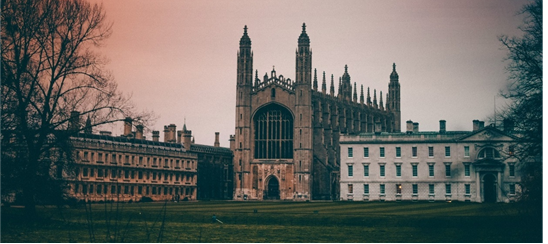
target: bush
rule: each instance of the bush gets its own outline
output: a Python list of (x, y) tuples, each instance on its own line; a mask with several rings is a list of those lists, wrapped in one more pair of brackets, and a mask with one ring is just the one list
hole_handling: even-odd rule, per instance
[(69, 197), (71, 198), (67, 198), (65, 201), (65, 204), (71, 207), (74, 207), (78, 205), (79, 204), (79, 200), (75, 198)]
[(152, 198), (144, 196), (140, 199), (140, 202), (153, 202)]

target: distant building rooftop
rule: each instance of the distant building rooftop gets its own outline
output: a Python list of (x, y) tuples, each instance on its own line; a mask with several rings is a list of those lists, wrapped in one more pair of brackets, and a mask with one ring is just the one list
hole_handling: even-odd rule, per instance
[(128, 144), (137, 145), (145, 147), (153, 147), (165, 149), (169, 150), (186, 151), (182, 144), (178, 143), (174, 143), (160, 142), (141, 139), (130, 138), (122, 136), (114, 136), (108, 135), (92, 134), (80, 133), (72, 138), (73, 140), (88, 141), (96, 141), (106, 143), (124, 144)]

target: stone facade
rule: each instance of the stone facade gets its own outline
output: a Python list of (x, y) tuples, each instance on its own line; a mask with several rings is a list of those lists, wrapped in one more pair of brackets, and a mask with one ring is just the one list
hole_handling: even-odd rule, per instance
[(310, 48), (310, 41), (303, 23), (302, 32), (298, 40), (295, 81), (277, 74), (274, 69), (259, 79), (257, 70), (253, 75), (253, 53), (251, 49), (251, 40), (245, 26), (237, 57), (236, 112), (236, 122), (233, 148), (234, 154), (234, 200), (252, 199), (256, 200), (269, 199), (299, 200), (322, 199), (338, 199), (339, 189), (339, 134), (344, 133), (351, 134), (377, 131), (392, 132), (400, 132), (400, 91), (399, 78), (394, 63), (385, 107), (381, 91), (378, 102), (375, 89), (371, 100), (369, 87), (365, 98), (362, 85), (358, 101), (357, 85), (352, 86), (347, 65), (339, 80), (338, 93), (335, 94), (334, 78), (332, 74), (329, 94), (327, 90), (325, 72), (319, 89), (316, 70), (312, 71), (312, 52)]
[(231, 149), (217, 146), (210, 146), (198, 144), (192, 144), (189, 151), (196, 154), (198, 157), (198, 200), (231, 200), (233, 196), (233, 179), (234, 175), (233, 170), (233, 155)]
[(183, 130), (177, 131), (176, 125), (172, 124), (164, 127), (164, 142), (159, 141), (159, 131), (152, 131), (152, 140), (147, 140), (143, 135), (143, 126), (139, 125), (135, 126), (136, 131), (132, 131), (132, 118), (126, 118), (124, 125), (124, 134), (120, 136), (111, 136), (110, 132), (92, 133), (91, 129), (84, 129), (85, 132), (71, 138), (75, 153), (74, 175), (65, 174), (63, 178), (69, 182), (69, 196), (81, 200), (99, 201), (103, 200), (124, 201), (139, 201), (144, 197), (148, 197), (155, 201), (168, 200), (232, 199), (233, 193), (232, 151), (228, 148), (219, 147), (219, 133), (215, 134), (214, 146), (195, 144), (192, 139), (192, 132), (183, 125)]
[[(186, 151), (197, 156), (197, 200), (230, 200), (233, 196), (233, 154), (230, 148), (220, 147), (219, 136), (218, 132), (215, 133), (215, 139), (212, 146), (194, 143), (192, 131), (188, 129), (184, 123), (182, 130), (177, 130), (175, 124), (172, 124), (164, 126), (164, 142), (169, 142), (178, 144), (183, 146)], [(159, 134), (159, 131), (153, 132), (153, 134)]]
[(125, 137), (116, 137), (103, 133), (103, 135), (82, 133), (72, 138), (72, 143), (75, 150), (75, 176), (66, 177), (69, 183), (69, 196), (80, 200), (99, 201), (139, 201), (143, 197), (148, 197), (156, 201), (178, 199), (196, 200), (197, 192), (197, 155), (186, 151), (181, 144), (157, 142)]
[(341, 165), (340, 200), (369, 201), (428, 200), (432, 201), (508, 202), (516, 200), (520, 190), (519, 160), (512, 155), (518, 139), (511, 131), (501, 131), (491, 126), (483, 128), (483, 122), (474, 121), (474, 131), (445, 131), (445, 121), (441, 120), (439, 132), (418, 132), (418, 123), (407, 122), (408, 131), (404, 133), (364, 133), (357, 135), (341, 135)]

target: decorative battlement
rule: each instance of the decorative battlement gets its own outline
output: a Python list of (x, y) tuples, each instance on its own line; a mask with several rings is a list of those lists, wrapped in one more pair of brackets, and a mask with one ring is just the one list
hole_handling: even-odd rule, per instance
[(289, 78), (286, 79), (283, 75), (278, 75), (280, 76), (276, 77), (276, 72), (274, 68), (271, 72), (270, 78), (266, 72), (264, 77), (262, 81), (258, 78), (257, 74), (257, 70), (256, 73), (255, 82), (253, 88), (254, 93), (263, 89), (271, 84), (276, 84), (287, 90), (292, 91), (294, 91), (295, 87), (295, 82), (294, 82)]

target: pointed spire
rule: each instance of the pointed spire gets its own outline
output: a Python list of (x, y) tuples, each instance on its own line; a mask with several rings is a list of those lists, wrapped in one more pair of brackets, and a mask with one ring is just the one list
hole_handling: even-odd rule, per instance
[(185, 115), (184, 121), (183, 130), (182, 128), (183, 132), (187, 132), (186, 121), (186, 117)]
[(344, 68), (344, 72), (341, 78), (342, 78), (342, 87), (343, 87), (342, 91), (343, 97), (347, 99), (348, 101), (352, 101), (352, 95), (353, 97), (352, 91), (352, 87), (350, 75), (348, 73), (348, 65), (345, 65)]
[(342, 93), (343, 95), (342, 90), (342, 80), (340, 76), (339, 78), (339, 82), (338, 91), (338, 95), (341, 99), (342, 97)]
[(317, 77), (317, 73), (316, 69), (314, 69), (314, 73), (313, 88), (316, 92), (318, 87)]
[(259, 85), (258, 70), (256, 70), (255, 79), (255, 86), (258, 86)]
[(323, 73), (322, 88), (322, 93), (325, 94), (326, 94), (326, 83), (325, 70)]
[(92, 129), (91, 120), (89, 116), (88, 114), (88, 116), (85, 123), (84, 132), (86, 134), (92, 134)]
[(383, 100), (382, 91), (380, 91), (380, 105), (379, 106), (381, 110), (384, 110)]
[(356, 82), (354, 82), (354, 86), (353, 101), (356, 102), (357, 102), (357, 91)]
[(364, 104), (364, 98), (363, 83), (361, 86), (360, 102), (362, 104)]
[(275, 69), (275, 67), (273, 64), (273, 70), (271, 72), (271, 78), (276, 78), (277, 77)]
[(393, 70), (390, 76), (390, 80), (392, 81), (393, 80), (398, 80), (399, 78), (399, 76), (397, 72), (396, 71), (396, 65), (397, 64), (393, 63)]
[(247, 30), (247, 25), (244, 26), (244, 31), (243, 35), (240, 40), (240, 47), (251, 47), (251, 41), (248, 35)]
[(334, 77), (332, 73), (331, 77), (330, 90), (330, 95), (332, 96), (336, 95), (333, 93), (335, 93), (334, 84)]
[(390, 105), (389, 94), (390, 94), (389, 91), (386, 95), (386, 110), (390, 110)]
[(299, 46), (309, 46), (310, 42), (310, 40), (306, 32), (306, 25), (307, 24), (303, 23), (302, 28), (302, 32), (300, 36), (299, 37), (298, 42)]
[(373, 104), (375, 107), (376, 108), (378, 108), (377, 100), (376, 95), (376, 89), (374, 89)]
[(371, 98), (370, 93), (370, 89), (368, 86), (367, 91), (367, 105), (370, 106), (371, 106)]

